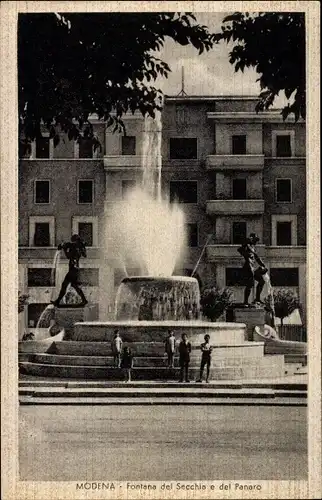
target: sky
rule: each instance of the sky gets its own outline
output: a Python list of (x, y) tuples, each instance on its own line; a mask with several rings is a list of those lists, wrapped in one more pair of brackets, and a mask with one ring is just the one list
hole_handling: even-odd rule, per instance
[[(182, 65), (184, 69), (185, 91), (188, 95), (251, 95), (258, 96), (260, 89), (259, 82), (255, 81), (259, 76), (254, 69), (245, 69), (244, 74), (240, 71), (235, 73), (234, 66), (229, 63), (229, 52), (233, 49), (233, 44), (228, 44), (224, 42), (214, 45), (213, 49), (200, 55), (194, 47), (190, 46), (181, 46), (169, 38), (165, 43), (164, 48), (159, 57), (168, 63), (172, 71), (167, 79), (163, 78), (157, 80), (157, 86), (162, 89), (165, 94), (170, 95), (177, 95), (181, 91)], [(210, 32), (219, 32), (223, 18), (229, 13), (194, 13), (199, 24), (203, 24), (207, 26)], [(282, 96), (274, 103), (274, 107), (279, 107), (284, 104), (284, 100)]]

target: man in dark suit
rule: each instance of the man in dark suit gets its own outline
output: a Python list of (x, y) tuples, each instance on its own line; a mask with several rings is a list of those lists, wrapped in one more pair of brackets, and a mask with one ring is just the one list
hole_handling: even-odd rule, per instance
[(190, 382), (188, 378), (188, 373), (190, 360), (191, 346), (190, 342), (188, 342), (186, 334), (182, 334), (182, 339), (179, 345), (179, 354), (180, 376), (180, 382)]

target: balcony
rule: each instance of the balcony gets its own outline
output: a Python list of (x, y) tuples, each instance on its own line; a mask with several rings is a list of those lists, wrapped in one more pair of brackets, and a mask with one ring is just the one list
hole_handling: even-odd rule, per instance
[[(241, 257), (237, 250), (241, 245), (229, 244), (216, 244), (214, 245), (208, 245), (206, 249), (206, 253), (208, 262), (214, 262), (220, 260), (227, 260), (233, 262), (235, 258), (240, 262)], [(257, 245), (256, 248), (257, 252), (260, 257), (265, 257), (265, 245)]]
[[(305, 262), (306, 258), (306, 246), (287, 246), (289, 247), (257, 245), (256, 248), (257, 254), (264, 259), (267, 264), (273, 264), (278, 261), (285, 263), (289, 262), (293, 263), (298, 262)], [(237, 250), (240, 245), (230, 244), (217, 244), (213, 245), (207, 245), (206, 252), (207, 258), (209, 262), (214, 262), (219, 260), (234, 261), (234, 259), (240, 259), (240, 256)]]
[(266, 249), (266, 256), (269, 262), (272, 261), (281, 261), (286, 262), (289, 260), (292, 262), (296, 261), (301, 262), (306, 262), (306, 246), (267, 246)]
[(259, 171), (263, 169), (264, 165), (264, 155), (209, 155), (206, 159), (206, 169), (209, 170), (225, 171), (230, 170), (245, 171), (243, 170)]
[[(104, 165), (105, 169), (112, 170), (126, 169), (133, 168), (141, 168), (144, 162), (145, 157), (141, 155), (109, 155), (104, 157)], [(157, 160), (161, 161), (161, 157)], [(155, 159), (156, 165), (157, 161)]]
[(208, 200), (206, 204), (206, 211), (208, 215), (260, 215), (264, 213), (264, 199), (250, 199), (242, 200), (228, 199), (223, 200)]
[[(37, 260), (53, 262), (57, 248), (58, 247), (22, 247), (18, 246), (18, 258), (19, 262)], [(87, 247), (87, 260), (96, 259), (100, 258), (100, 249), (97, 247)], [(62, 260), (64, 264), (68, 262), (62, 251)]]

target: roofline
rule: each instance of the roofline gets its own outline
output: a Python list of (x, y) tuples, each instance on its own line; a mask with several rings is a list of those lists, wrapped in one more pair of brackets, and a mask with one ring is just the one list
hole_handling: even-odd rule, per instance
[(176, 101), (203, 101), (226, 100), (242, 100), (246, 101), (255, 100), (259, 100), (259, 96), (239, 95), (212, 95), (204, 96), (200, 95), (188, 96), (183, 96), (165, 95), (165, 100)]

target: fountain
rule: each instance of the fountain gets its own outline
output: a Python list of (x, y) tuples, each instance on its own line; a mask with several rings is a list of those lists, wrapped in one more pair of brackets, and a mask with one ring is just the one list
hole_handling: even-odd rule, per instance
[(126, 269), (129, 259), (141, 271), (141, 275), (123, 279), (116, 296), (114, 321), (76, 321), (70, 331), (68, 341), (57, 341), (42, 355), (37, 353), (29, 363), (23, 363), (26, 372), (48, 376), (99, 378), (120, 378), (119, 369), (114, 367), (111, 342), (117, 329), (125, 345), (131, 346), (134, 357), (133, 379), (177, 379), (179, 375), (178, 360), (176, 357), (174, 368), (167, 368), (164, 357), (164, 342), (169, 330), (173, 331), (178, 343), (182, 334), (186, 333), (192, 345), (191, 376), (198, 375), (200, 360), (200, 346), (206, 333), (210, 336), (210, 341), (214, 348), (212, 359), (211, 377), (222, 379), (266, 376), (283, 373), (284, 363), (282, 357), (276, 357), (268, 363), (264, 356), (264, 342), (245, 342), (246, 328), (244, 323), (209, 322), (200, 320), (200, 295), (198, 282), (194, 277), (173, 276), (174, 269), (183, 260), (186, 243), (184, 214), (178, 203), (172, 203), (161, 193), (161, 122), (160, 115), (154, 120), (147, 118), (143, 146), (142, 184), (135, 186), (122, 202), (116, 204), (110, 211), (106, 239), (107, 255), (112, 244), (119, 261), (119, 266)]

